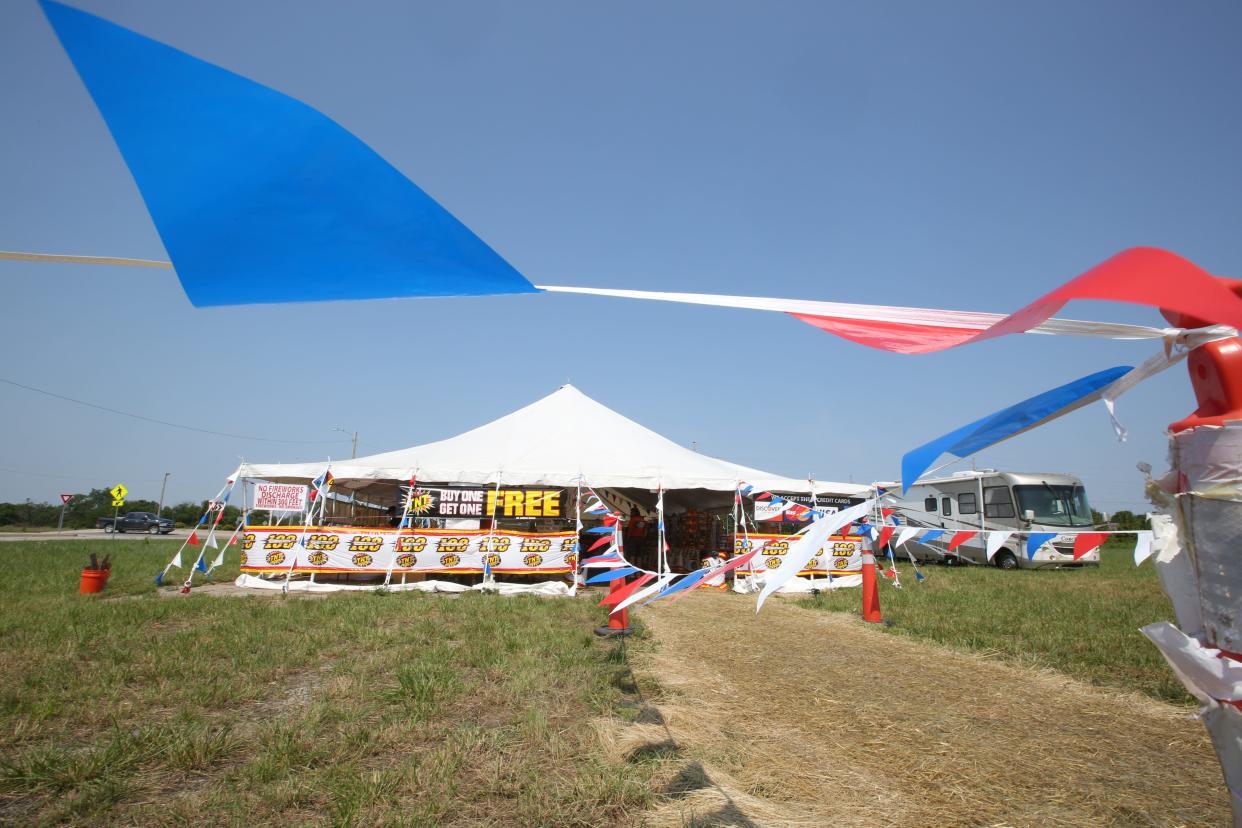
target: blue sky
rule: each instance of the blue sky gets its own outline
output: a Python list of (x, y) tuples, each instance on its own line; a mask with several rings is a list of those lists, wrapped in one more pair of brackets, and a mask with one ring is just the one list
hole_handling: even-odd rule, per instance
[[(1167, 247), (1222, 275), (1242, 273), (1242, 165), (1236, 147), (1242, 103), (1242, 8), (1234, 3), (629, 3), (462, 3), (77, 0), (76, 5), (311, 103), (369, 143), (535, 282), (779, 296), (1009, 312), (1119, 250), (1139, 243)], [(158, 419), (301, 444), (224, 438), (152, 425), (0, 385), (0, 500), (38, 499), (123, 480), (135, 495), (155, 497), (168, 470), (170, 500), (207, 498), (242, 457), (265, 462), (348, 456), (348, 440), (332, 428), (358, 429), (360, 454), (446, 437), (537, 399), (569, 379), (592, 397), (687, 446), (775, 472), (861, 482), (895, 477), (903, 451), (1018, 399), (1108, 366), (1141, 362), (1154, 346), (1021, 335), (928, 356), (889, 355), (839, 340), (778, 314), (554, 295), (193, 309), (168, 271), (0, 263), (6, 379)], [(0, 4), (0, 248), (153, 258), (166, 256), (116, 148), (34, 0)], [(1181, 367), (1122, 397), (1119, 408), (1132, 439), (1119, 445), (1098, 404), (980, 455), (978, 465), (1077, 473), (1101, 509), (1142, 508), (1138, 460), (1164, 466), (1164, 426), (1195, 407)], [(1160, 324), (1154, 310), (1081, 301), (1060, 315)]]

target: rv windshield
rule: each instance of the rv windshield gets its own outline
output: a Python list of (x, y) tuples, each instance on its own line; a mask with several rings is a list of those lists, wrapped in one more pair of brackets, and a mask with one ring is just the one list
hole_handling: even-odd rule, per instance
[(1034, 513), (1035, 523), (1055, 525), (1078, 526), (1088, 526), (1092, 524), (1092, 514), (1086, 498), (1084, 486), (1079, 485), (1015, 485), (1014, 490), (1018, 500), (1020, 513), (1030, 510)]

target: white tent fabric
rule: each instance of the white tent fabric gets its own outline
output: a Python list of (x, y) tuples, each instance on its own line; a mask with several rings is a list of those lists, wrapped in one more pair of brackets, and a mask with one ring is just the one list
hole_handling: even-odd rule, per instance
[[(334, 485), (358, 490), (376, 481), (405, 481), (412, 475), (429, 483), (573, 486), (581, 475), (591, 486), (615, 488), (733, 490), (740, 479), (760, 489), (782, 492), (809, 492), (808, 480), (784, 477), (710, 457), (685, 448), (615, 412), (567, 384), (546, 397), (487, 424), (446, 440), (361, 458), (331, 462)], [(239, 477), (277, 482), (310, 481), (323, 472), (327, 461), (287, 464), (244, 464), (235, 472)], [(862, 497), (870, 490), (861, 485), (816, 481), (815, 492)]]

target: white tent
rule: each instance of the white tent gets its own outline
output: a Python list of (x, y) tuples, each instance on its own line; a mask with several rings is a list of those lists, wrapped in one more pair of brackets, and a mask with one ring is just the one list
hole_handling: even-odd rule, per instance
[[(545, 397), (498, 419), (454, 437), (413, 447), (330, 464), (336, 489), (385, 488), (414, 476), (428, 483), (574, 486), (580, 478), (595, 487), (648, 489), (699, 489), (731, 493), (739, 480), (768, 491), (810, 493), (810, 483), (805, 479), (787, 478), (697, 453), (681, 446), (600, 404), (569, 384)], [(322, 474), (327, 461), (288, 464), (242, 464), (236, 473), (239, 477), (277, 482), (305, 482)], [(815, 492), (847, 496), (865, 496), (869, 489), (861, 485), (816, 481)]]

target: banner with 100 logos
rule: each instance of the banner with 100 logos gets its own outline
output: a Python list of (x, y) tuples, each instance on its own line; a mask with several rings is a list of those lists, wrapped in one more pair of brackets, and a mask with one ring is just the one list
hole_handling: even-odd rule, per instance
[[(818, 576), (855, 574), (861, 572), (863, 540), (860, 536), (833, 535), (798, 574), (804, 576), (813, 574)], [(768, 534), (750, 534), (746, 540), (740, 533), (736, 539), (735, 554), (739, 555), (756, 547), (762, 547), (760, 553), (748, 564), (744, 565), (737, 570), (739, 575), (747, 575), (752, 573), (778, 569), (782, 565), (791, 545), (799, 539), (795, 536)]]
[(287, 572), (292, 564), (294, 573), (384, 573), (391, 572), (481, 573), (486, 559), (495, 574), (553, 574), (573, 571), (576, 565), (576, 532), (533, 533), (479, 530), (475, 531), (370, 529), (267, 526), (247, 528), (241, 538), (241, 572), (254, 574)]

